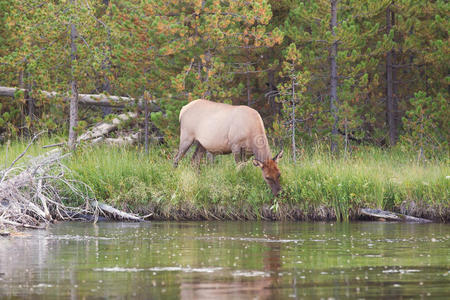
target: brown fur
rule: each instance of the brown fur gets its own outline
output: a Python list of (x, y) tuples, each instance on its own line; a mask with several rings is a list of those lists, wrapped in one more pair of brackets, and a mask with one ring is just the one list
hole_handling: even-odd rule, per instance
[(255, 165), (261, 167), (263, 177), (266, 182), (270, 187), (272, 191), (272, 192), (275, 196), (279, 193), (281, 189), (280, 182), (280, 177), (281, 175), (277, 164), (278, 160), (282, 157), (283, 151), (280, 152), (280, 153), (276, 155), (273, 159), (268, 159), (263, 163), (262, 163), (256, 159), (253, 161)]

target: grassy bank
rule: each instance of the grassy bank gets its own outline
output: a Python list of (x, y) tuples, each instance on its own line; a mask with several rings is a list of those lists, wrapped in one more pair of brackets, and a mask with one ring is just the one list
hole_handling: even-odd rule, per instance
[[(283, 192), (275, 202), (259, 171), (250, 163), (237, 168), (231, 156), (217, 157), (214, 164), (204, 164), (198, 169), (191, 166), (189, 159), (185, 158), (176, 170), (171, 166), (175, 149), (153, 148), (148, 156), (139, 149), (103, 146), (80, 148), (67, 162), (68, 167), (75, 171), (76, 177), (89, 185), (98, 199), (120, 208), (144, 214), (153, 213), (154, 218), (167, 219), (313, 219), (317, 220), (336, 219), (356, 219), (358, 208), (367, 207), (398, 211), (416, 216), (448, 221), (450, 217), (449, 191), (450, 183), (450, 169), (448, 158), (421, 163), (417, 163), (415, 154), (405, 154), (398, 151), (384, 151), (372, 148), (360, 149), (349, 158), (334, 158), (324, 149), (311, 149), (304, 153), (296, 164), (288, 160), (288, 152), (280, 164)], [(24, 148), (24, 144), (10, 146), (10, 158)], [(37, 144), (29, 153), (39, 152)], [(3, 158), (6, 149), (1, 149), (0, 153)], [(40, 144), (51, 143), (42, 140)]]

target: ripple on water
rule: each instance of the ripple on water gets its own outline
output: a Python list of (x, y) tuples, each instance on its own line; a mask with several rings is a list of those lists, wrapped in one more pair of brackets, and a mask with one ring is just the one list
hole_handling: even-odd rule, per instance
[(141, 268), (125, 268), (115, 266), (117, 267), (94, 268), (93, 271), (102, 272), (144, 272), (148, 271), (155, 272), (179, 272), (192, 273), (196, 272), (201, 273), (212, 273), (223, 269), (219, 267), (201, 268), (179, 267), (163, 267)]
[(383, 270), (382, 273), (398, 273), (403, 274), (414, 273), (421, 272), (421, 270), (415, 269), (386, 269), (388, 270)]
[(270, 273), (269, 272), (259, 271), (250, 271), (238, 270), (233, 272), (232, 271), (232, 276), (235, 277), (270, 277)]
[(61, 235), (55, 236), (57, 235), (53, 235), (45, 237), (45, 239), (50, 240), (67, 240), (78, 241), (97, 240), (113, 240), (118, 238), (108, 237), (90, 236), (70, 235)]
[(296, 243), (303, 242), (303, 240), (285, 239), (280, 239), (260, 238), (256, 238), (236, 237), (226, 237), (222, 236), (220, 237), (197, 237), (194, 239), (203, 240), (212, 240), (216, 239), (221, 240), (242, 241), (249, 242), (272, 243)]

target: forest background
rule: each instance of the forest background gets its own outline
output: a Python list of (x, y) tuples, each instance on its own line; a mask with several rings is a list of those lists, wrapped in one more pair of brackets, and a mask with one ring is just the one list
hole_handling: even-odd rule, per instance
[[(178, 112), (188, 101), (203, 98), (218, 102), (247, 105), (256, 109), (262, 115), (271, 144), (277, 148), (289, 147), (289, 161), (296, 161), (308, 147), (319, 147), (331, 153), (345, 156), (360, 148), (393, 148), (420, 162), (436, 159), (448, 166), (449, 115), (448, 110), (449, 88), (449, 2), (441, 0), (329, 0), (301, 1), (235, 0), (231, 1), (209, 0), (142, 0), (138, 1), (82, 0), (43, 1), (39, 0), (0, 0), (0, 87), (22, 88), (11, 97), (0, 97), (0, 143), (4, 145), (8, 140), (28, 138), (44, 130), (52, 137), (69, 140), (69, 146), (75, 147), (77, 135), (101, 120), (110, 120), (113, 113), (125, 110), (138, 112), (138, 118), (134, 119), (134, 131), (141, 131), (144, 115), (138, 104), (116, 107), (78, 106), (78, 94), (101, 94), (128, 97), (136, 99), (150, 98), (162, 109), (150, 113), (154, 133), (162, 137), (171, 154), (178, 143)], [(442, 201), (448, 196), (448, 179), (439, 182), (438, 198)], [(52, 98), (40, 91), (55, 92)]]
[[(27, 88), (29, 93), (17, 93), (15, 98), (0, 98), (0, 133), (3, 141), (7, 138), (32, 134), (44, 129), (60, 134), (68, 134), (69, 102), (63, 99), (76, 93), (95, 94), (101, 93), (139, 98), (147, 91), (161, 104), (165, 111), (152, 114), (152, 119), (170, 140), (177, 138), (177, 117), (180, 107), (193, 99), (204, 98), (219, 102), (248, 105), (260, 111), (272, 140), (279, 144), (306, 144), (319, 141), (330, 143), (332, 150), (350, 141), (381, 146), (391, 146), (397, 143), (425, 151), (448, 150), (449, 42), (449, 4), (445, 1), (288, 1), (216, 1), (115, 1), (103, 0), (41, 1), (1, 0), (0, 5), (0, 86)], [(99, 120), (87, 109), (79, 112), (80, 122), (75, 125), (79, 131)], [(39, 94), (39, 90), (56, 91), (61, 97), (50, 99)]]

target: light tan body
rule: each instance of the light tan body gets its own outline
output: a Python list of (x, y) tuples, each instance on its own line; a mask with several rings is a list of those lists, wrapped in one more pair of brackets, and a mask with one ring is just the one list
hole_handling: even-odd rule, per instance
[(276, 164), (278, 158), (281, 158), (282, 152), (273, 159), (272, 159), (262, 119), (257, 111), (247, 106), (235, 106), (198, 99), (186, 105), (181, 109), (179, 117), (180, 125), (180, 141), (179, 150), (174, 161), (174, 165), (177, 166), (178, 162), (193, 144), (197, 143), (197, 148), (193, 156), (193, 160), (198, 163), (206, 151), (215, 154), (226, 154), (233, 153), (237, 162), (242, 159), (245, 154), (254, 154), (255, 160), (260, 163), (254, 163), (262, 168), (264, 178), (272, 188), (275, 195), (279, 190), (279, 171)]
[(182, 145), (192, 144), (196, 141), (208, 151), (214, 154), (230, 154), (228, 153), (240, 154), (244, 152), (254, 154), (257, 159), (263, 161), (271, 157), (270, 148), (269, 148), (262, 119), (257, 111), (247, 106), (235, 106), (198, 99), (192, 102), (183, 107), (179, 115), (180, 125), (180, 151)]

